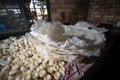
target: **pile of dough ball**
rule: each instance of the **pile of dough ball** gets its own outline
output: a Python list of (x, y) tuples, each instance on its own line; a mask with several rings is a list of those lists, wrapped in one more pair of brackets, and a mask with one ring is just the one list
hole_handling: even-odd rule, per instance
[(35, 46), (32, 43), (28, 42), (25, 36), (22, 36), (18, 38), (16, 37), (11, 37), (7, 39), (3, 40), (0, 41), (0, 80), (38, 80), (36, 79), (50, 80), (54, 77), (57, 80), (59, 80), (60, 79), (63, 74), (64, 76), (65, 70), (65, 62), (63, 61), (48, 61), (46, 62), (42, 56), (38, 55), (41, 53), (39, 53), (35, 50)]

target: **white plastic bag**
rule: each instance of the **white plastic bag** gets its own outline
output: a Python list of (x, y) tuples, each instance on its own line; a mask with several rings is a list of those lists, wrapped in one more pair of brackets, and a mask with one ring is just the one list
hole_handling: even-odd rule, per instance
[(54, 60), (64, 60), (70, 62), (77, 59), (80, 55), (89, 57), (92, 56), (99, 56), (100, 52), (100, 48), (101, 49), (103, 45), (105, 40), (106, 40), (104, 36), (104, 32), (108, 30), (104, 29), (98, 28), (94, 25), (83, 21), (81, 22), (79, 22), (74, 25), (69, 25), (67, 26), (57, 22), (50, 22), (52, 23), (47, 22), (37, 21), (32, 28), (30, 34), (27, 35), (30, 42), (31, 41), (36, 47), (36, 49), (40, 54), (43, 57), (47, 60), (51, 59)]

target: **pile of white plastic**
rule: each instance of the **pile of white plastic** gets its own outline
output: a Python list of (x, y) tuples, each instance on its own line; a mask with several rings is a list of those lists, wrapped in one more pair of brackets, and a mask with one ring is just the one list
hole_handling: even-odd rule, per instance
[(65, 61), (70, 62), (82, 58), (79, 56), (88, 56), (86, 57), (95, 56), (99, 56), (100, 52), (101, 49), (104, 44), (105, 39), (104, 34), (104, 33), (106, 30), (102, 28), (97, 28), (93, 25), (85, 22), (79, 22), (74, 25), (69, 25), (67, 26), (62, 24), (58, 22), (53, 22), (37, 21), (36, 23), (32, 25), (31, 30), (31, 32), (27, 33), (24, 35), (18, 38), (16, 37), (11, 37), (7, 39), (3, 40), (0, 41), (0, 80), (35, 80), (39, 78), (41, 78), (45, 80), (51, 80), (53, 76), (56, 80), (59, 80), (61, 77), (65, 72)]
[(106, 29), (102, 28), (98, 28), (95, 26), (89, 23), (85, 22), (79, 22), (74, 25), (69, 25), (67, 26), (62, 24), (58, 22), (53, 22), (37, 21), (31, 28), (31, 32), (26, 34), (27, 40), (34, 44), (35, 48), (36, 48), (37, 52), (39, 52), (41, 56), (45, 58), (46, 61), (51, 60), (55, 61), (62, 60), (69, 62), (76, 60), (80, 55), (89, 57), (92, 56), (99, 56), (100, 54), (101, 49), (103, 46), (106, 39), (105, 40), (104, 32), (107, 31)]

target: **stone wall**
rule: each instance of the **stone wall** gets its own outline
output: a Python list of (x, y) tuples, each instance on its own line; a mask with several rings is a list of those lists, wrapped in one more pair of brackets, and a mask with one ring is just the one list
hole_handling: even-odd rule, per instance
[(97, 23), (111, 23), (109, 24), (113, 23), (113, 24), (119, 21), (120, 21), (120, 0), (90, 0), (88, 12), (87, 19), (87, 21)]
[(82, 20), (95, 23), (99, 24), (97, 23), (115, 23), (119, 21), (120, 21), (120, 0), (50, 0), (51, 17), (53, 21), (57, 21), (70, 22), (72, 24), (77, 22), (78, 21), (84, 21)]
[(66, 22), (70, 22), (71, 24), (81, 20), (86, 20), (87, 18), (88, 3), (88, 0), (50, 0), (50, 5), (51, 13), (51, 17), (53, 21), (59, 21)]

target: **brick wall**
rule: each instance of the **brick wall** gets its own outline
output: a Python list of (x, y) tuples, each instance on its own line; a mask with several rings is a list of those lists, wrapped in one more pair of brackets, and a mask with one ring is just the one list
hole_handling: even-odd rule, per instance
[(89, 22), (98, 23), (98, 24), (101, 23), (115, 23), (120, 20), (120, 0), (50, 0), (51, 17), (53, 21), (62, 21), (66, 22), (75, 23), (78, 21), (84, 20)]
[(120, 21), (120, 0), (90, 0), (88, 12), (87, 18), (89, 22), (100, 23), (108, 23), (112, 24), (113, 22), (113, 24), (117, 22), (118, 21)]
[(76, 23), (78, 21), (82, 20), (86, 20), (87, 18), (88, 3), (88, 0), (50, 0), (50, 5), (51, 13), (51, 17), (53, 21), (61, 21), (65, 22)]

